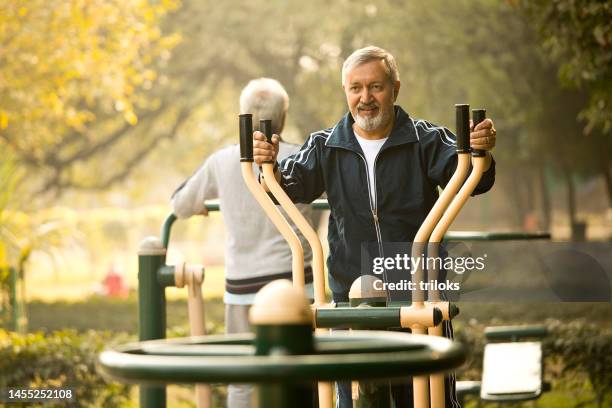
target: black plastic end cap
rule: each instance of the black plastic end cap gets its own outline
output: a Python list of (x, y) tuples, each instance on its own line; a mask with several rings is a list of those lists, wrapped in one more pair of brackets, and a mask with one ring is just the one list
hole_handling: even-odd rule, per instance
[(253, 162), (253, 133), (252, 114), (240, 114), (239, 117), (240, 141), (240, 162)]
[(443, 314), (441, 310), (437, 307), (434, 307), (433, 310), (433, 322), (434, 326), (436, 326), (440, 324), (443, 320)]
[(449, 319), (452, 319), (458, 315), (460, 311), (459, 307), (453, 303), (450, 303), (449, 306)]
[(458, 153), (466, 153), (470, 152), (470, 138), (469, 115), (469, 104), (455, 104), (456, 114), (456, 122), (457, 150)]

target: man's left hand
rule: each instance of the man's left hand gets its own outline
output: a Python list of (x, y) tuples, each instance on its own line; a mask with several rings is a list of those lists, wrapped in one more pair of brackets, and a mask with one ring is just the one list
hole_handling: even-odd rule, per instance
[(496, 143), (496, 130), (494, 127), (493, 123), (490, 119), (486, 119), (481, 122), (474, 128), (470, 120), (470, 144), (473, 149), (489, 151), (493, 149)]

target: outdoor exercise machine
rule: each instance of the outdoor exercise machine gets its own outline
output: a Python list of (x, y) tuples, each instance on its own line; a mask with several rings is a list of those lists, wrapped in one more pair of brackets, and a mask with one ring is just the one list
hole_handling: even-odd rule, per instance
[[(482, 377), (481, 381), (457, 381), (457, 395), (462, 403), (467, 395), (478, 395), (481, 400), (492, 402), (518, 402), (537, 399), (546, 391), (550, 389), (550, 385), (544, 381), (544, 358), (542, 340), (548, 334), (546, 328), (542, 326), (499, 326), (495, 327), (487, 327), (484, 332), (487, 343), (484, 349)], [(503, 366), (503, 372), (499, 368)]]
[[(98, 358), (102, 373), (123, 381), (152, 384), (224, 382), (257, 384), (259, 406), (263, 408), (290, 407), (313, 407), (313, 383), (318, 380), (328, 381), (348, 379), (390, 379), (412, 374), (421, 374), (450, 369), (462, 364), (465, 359), (465, 351), (461, 346), (446, 339), (386, 332), (358, 331), (335, 335), (312, 333), (313, 322), (311, 310), (303, 291), (282, 280), (269, 283), (258, 293), (249, 317), (256, 335), (205, 336), (141, 342), (102, 352)], [(143, 407), (166, 406), (164, 400), (140, 400)]]
[[(139, 337), (141, 341), (164, 338), (166, 325), (165, 306), (165, 287), (187, 283), (191, 286), (190, 293), (201, 296), (200, 287), (205, 273), (200, 265), (165, 265), (170, 228), (175, 219), (169, 217), (164, 224), (162, 235), (164, 242), (154, 236), (144, 240), (139, 251)], [(337, 326), (339, 320), (349, 327), (359, 327), (368, 322), (375, 322), (374, 326), (385, 327), (409, 327), (418, 322), (427, 326), (435, 325), (443, 318), (440, 310), (434, 307), (429, 310), (416, 310), (411, 306), (366, 309), (352, 308), (326, 309), (325, 299), (322, 250), (316, 250), (321, 245), (313, 230), (304, 233), (313, 247), (315, 279), (315, 327)], [(277, 211), (273, 203), (254, 178), (252, 171), (252, 125), (250, 115), (245, 115), (241, 120), (241, 148), (243, 173), (250, 189), (266, 204), (262, 204), (269, 211)], [(294, 256), (293, 267), (293, 284), (302, 294), (304, 285), (303, 266), (303, 253), (298, 240), (296, 246), (295, 233), (277, 218), (274, 222), (290, 244)], [(142, 386), (140, 394), (141, 407), (164, 407), (166, 399), (165, 386), (149, 384)], [(319, 391), (323, 408), (331, 404), (331, 388), (329, 384), (319, 384)], [(364, 378), (353, 370), (344, 377), (338, 376), (329, 379), (356, 378)], [(403, 371), (403, 375), (416, 374), (425, 370), (408, 369)], [(194, 309), (201, 309), (201, 298), (190, 303)], [(385, 377), (393, 377), (391, 372), (384, 368)], [(102, 367), (111, 367), (104, 362), (101, 357)], [(202, 376), (200, 381), (207, 382), (207, 376)], [(441, 367), (432, 367), (430, 371), (442, 369)], [(203, 316), (195, 318), (203, 322)], [(375, 374), (370, 378), (378, 378)], [(318, 379), (326, 379), (324, 375)]]
[[(140, 291), (139, 299), (143, 299), (139, 308), (139, 328), (157, 328), (152, 330), (155, 334), (151, 335), (151, 330), (141, 330), (140, 340), (165, 338), (166, 324), (164, 318), (150, 310), (149, 306), (162, 304), (161, 309), (165, 310), (165, 297), (160, 299), (166, 287), (175, 286), (181, 287), (181, 281), (185, 281), (184, 274), (187, 269), (187, 276), (193, 276), (196, 283), (203, 284), (204, 276), (202, 267), (191, 265), (165, 265), (166, 251), (169, 247), (172, 228), (178, 217), (171, 213), (164, 221), (159, 239), (152, 237), (142, 242), (141, 255), (148, 259), (146, 253), (153, 252), (164, 256), (163, 260), (158, 260), (163, 267), (156, 272), (149, 269), (150, 262), (142, 262), (139, 277), (143, 282), (139, 287), (151, 289), (144, 293)], [(324, 309), (318, 310), (317, 316), (320, 325), (327, 327), (343, 327), (384, 329), (394, 326), (399, 327), (400, 304), (395, 303), (387, 304), (386, 299), (380, 293), (378, 299), (371, 293), (362, 293), (360, 288), (369, 286), (357, 282), (349, 294), (351, 302), (332, 304), (340, 311), (350, 307), (363, 306), (351, 315), (339, 318), (336, 310), (329, 312)], [(536, 239), (550, 239), (550, 233), (458, 231), (449, 231), (444, 236), (444, 241), (490, 241)], [(197, 312), (204, 309), (191, 307), (189, 317), (192, 334), (199, 334), (196, 325), (201, 324), (204, 328), (204, 312), (201, 318), (195, 317)], [(314, 200), (311, 205), (314, 210), (329, 210), (329, 205), (325, 199)], [(473, 394), (474, 384), (458, 381), (458, 394), (464, 393), (470, 386)], [(206, 202), (205, 206), (208, 212), (222, 211), (219, 204), (214, 202)], [(164, 387), (145, 387), (141, 395), (147, 395), (148, 390), (160, 390)], [(371, 306), (389, 305), (387, 310), (362, 307), (366, 305)], [(189, 296), (198, 295), (201, 291), (195, 287), (189, 289)], [(365, 398), (371, 400), (376, 397), (360, 395), (360, 399)], [(153, 301), (143, 301), (147, 296)], [(480, 381), (476, 392), (480, 391)], [(150, 282), (151, 277), (155, 278)]]
[[(435, 259), (440, 256), (440, 244), (448, 229), (479, 183), (485, 170), (486, 152), (470, 149), (469, 105), (456, 105), (457, 146), (458, 164), (455, 172), (415, 236), (411, 251), (413, 259), (422, 256), (427, 246), (427, 256)], [(425, 301), (425, 291), (418, 285), (412, 294), (412, 304), (408, 307), (400, 307), (400, 315), (407, 317), (400, 322), (399, 327), (409, 327), (413, 333), (442, 336), (442, 321), (449, 320), (458, 314), (458, 308), (442, 298), (438, 289), (430, 286)], [(323, 284), (317, 285), (317, 280), (324, 282), (322, 267), (314, 268), (315, 298), (314, 310), (316, 327), (331, 327), (339, 325), (343, 327), (380, 328), (398, 327), (396, 321), (387, 320), (370, 314), (397, 310), (387, 307), (374, 309), (350, 310), (326, 307), (322, 297), (317, 298), (317, 286), (320, 292)], [(264, 163), (262, 167), (263, 180), (272, 194), (305, 236), (313, 248), (313, 265), (317, 265), (316, 258), (320, 244), (310, 227), (275, 180), (273, 163)], [(443, 407), (445, 402), (444, 378), (441, 373), (428, 377), (414, 377), (414, 407)], [(364, 283), (360, 279), (353, 284), (350, 295), (351, 306), (378, 306), (385, 305), (383, 294), (366, 288), (367, 294), (362, 294)], [(257, 185), (250, 164), (243, 164), (245, 179), (252, 189), (268, 216), (279, 224), (283, 221), (280, 211), (268, 211), (271, 201), (262, 194), (261, 187)], [(550, 234), (501, 233), (473, 234), (456, 234), (458, 238), (489, 239), (537, 239), (550, 238)], [(240, 115), (242, 153), (248, 151), (252, 129), (250, 115)], [(427, 280), (423, 268), (416, 269), (413, 282), (438, 281), (439, 273), (435, 266), (427, 271)], [(483, 108), (472, 111), (474, 128), (486, 118), (486, 112)], [(259, 128), (271, 143), (271, 122), (262, 120)], [(253, 161), (242, 155), (241, 162)], [(384, 392), (374, 398), (384, 398)], [(295, 254), (301, 251), (292, 250)]]
[[(240, 139), (240, 162), (243, 178), (251, 193), (290, 246), (292, 254), (292, 280), (295, 287), (304, 291), (304, 271), (303, 248), (297, 235), (258, 181), (253, 171), (253, 134), (252, 115), (242, 113), (239, 117)], [(262, 164), (264, 179), (269, 180), (268, 185), (273, 194), (307, 240), (312, 250), (312, 259), (314, 294), (314, 307), (323, 307), (326, 302), (325, 297), (323, 255), (322, 246), (317, 234), (291, 200), (276, 181), (274, 174), (274, 163), (270, 162)], [(318, 386), (319, 408), (331, 408), (332, 394), (331, 384), (321, 382)], [(272, 135), (272, 120), (262, 120), (260, 128), (270, 142)]]
[[(187, 286), (188, 293), (188, 311), (190, 326), (190, 334), (194, 336), (205, 335), (205, 319), (201, 288), (205, 275), (205, 271), (203, 265), (187, 264), (183, 262), (176, 265), (166, 265), (167, 241), (165, 246), (158, 237), (149, 237), (141, 242), (139, 250), (138, 287), (139, 341), (166, 338), (166, 305), (165, 288), (174, 286), (180, 288)], [(166, 391), (164, 386), (143, 386), (140, 391), (140, 407), (166, 407)], [(208, 386), (197, 384), (196, 389), (197, 408), (207, 408), (211, 406), (211, 395)], [(165, 233), (167, 221), (162, 229), (162, 236), (169, 237), (169, 231)]]
[[(441, 321), (442, 313), (436, 306), (425, 308), (417, 303), (408, 306), (368, 308), (339, 308), (332, 304), (326, 304), (325, 299), (323, 257), (320, 240), (317, 235), (279, 184), (274, 175), (274, 162), (262, 163), (263, 180), (261, 185), (254, 174), (252, 165), (253, 161), (252, 148), (253, 135), (252, 114), (241, 114), (239, 118), (240, 131), (241, 161), (244, 179), (248, 187), (267, 215), (283, 235), (287, 235), (279, 226), (290, 228), (288, 223), (267, 193), (265, 187), (267, 187), (291, 220), (307, 239), (312, 248), (313, 256), (313, 279), (315, 291), (313, 310), (316, 329), (336, 327), (387, 328), (399, 327), (403, 328), (426, 327), (436, 326)], [(331, 385), (319, 384), (319, 406), (323, 408), (331, 406)], [(271, 120), (260, 120), (260, 129), (270, 144), (272, 137)], [(288, 240), (294, 254), (303, 254), (299, 240), (296, 236)], [(293, 275), (302, 281), (293, 284), (303, 289), (303, 272), (293, 270)], [(295, 266), (303, 268), (303, 260)], [(376, 396), (387, 393), (375, 393)], [(377, 401), (379, 406), (383, 401)]]
[[(330, 327), (338, 325), (345, 327), (351, 323), (362, 327), (373, 321), (377, 328), (383, 327), (387, 324), (386, 328), (396, 327), (409, 328), (416, 334), (426, 334), (429, 329), (432, 335), (442, 336), (441, 320), (450, 320), (458, 313), (458, 309), (448, 302), (442, 301), (437, 290), (429, 290), (430, 299), (426, 303), (423, 289), (418, 284), (412, 295), (412, 305), (400, 307), (400, 323), (392, 322), (369, 316), (372, 312), (377, 313), (396, 312), (395, 308), (384, 307), (369, 309), (348, 309), (324, 307), (324, 281), (322, 263), (322, 252), (316, 250), (321, 245), (317, 236), (278, 183), (274, 175), (274, 165), (271, 161), (262, 165), (264, 183), (298, 228), (307, 238), (313, 249), (313, 257), (315, 292), (314, 310), (316, 327)], [(456, 105), (458, 166), (454, 174), (417, 233), (412, 248), (412, 258), (420, 257), (433, 230), (434, 242), (437, 246), (446, 231), (477, 185), (485, 169), (485, 152), (471, 152), (469, 138), (469, 105)], [(277, 225), (289, 226), (257, 180), (252, 169), (253, 157), (248, 155), (252, 150), (252, 120), (249, 114), (240, 115), (241, 159), (245, 182), (268, 216)], [(428, 378), (424, 377), (415, 377), (414, 386), (414, 407), (428, 407), (430, 399)], [(444, 407), (444, 380), (442, 374), (431, 378), (431, 402), (433, 407)], [(260, 130), (266, 135), (267, 141), (271, 142), (271, 121), (261, 120)], [(300, 246), (297, 237), (292, 237), (292, 241), (288, 240), (294, 254), (300, 254), (304, 251), (293, 246)], [(476, 110), (474, 114), (474, 127), (484, 119), (485, 115), (484, 110)], [(423, 269), (419, 268), (414, 275), (414, 282), (426, 282)], [(457, 194), (470, 169), (470, 152), (473, 156), (473, 170), (465, 184)], [(319, 321), (320, 316), (331, 315), (331, 325), (326, 325), (325, 317)], [(320, 401), (321, 406), (328, 406), (322, 397)], [(294, 272), (294, 276), (300, 277), (299, 271)], [(317, 256), (321, 256), (321, 262), (316, 262)], [(355, 285), (364, 285), (361, 281)], [(296, 287), (304, 287), (298, 283)], [(429, 278), (437, 279), (436, 275)]]
[[(419, 256), (424, 249), (424, 244), (427, 243), (427, 257), (435, 259), (440, 257), (440, 244), (444, 235), (478, 184), (485, 170), (486, 158), (486, 152), (470, 149), (469, 105), (462, 104), (456, 106), (457, 146), (458, 162), (456, 171), (436, 202), (415, 238), (412, 253), (413, 257)], [(417, 398), (424, 400), (423, 393), (427, 394), (429, 386), (429, 393), (432, 407), (443, 407), (445, 399), (445, 387), (443, 375), (435, 375), (429, 377), (429, 384), (426, 378), (415, 378), (413, 384), (415, 391), (415, 407)], [(429, 288), (427, 306), (436, 305), (442, 309), (444, 321), (452, 318), (451, 304), (441, 298), (440, 291), (435, 288)], [(483, 109), (473, 110), (473, 124), (474, 128), (485, 119), (486, 113)], [(428, 272), (427, 281), (432, 280), (437, 282), (440, 274), (434, 261), (432, 267)], [(431, 327), (427, 327), (427, 334), (434, 336), (443, 336), (442, 324)], [(423, 280), (423, 268), (419, 267), (416, 272), (415, 277), (418, 282)], [(415, 294), (414, 301), (423, 302), (424, 294), (418, 289)], [(470, 153), (472, 168), (469, 178), (465, 179), (470, 167)], [(422, 333), (422, 328), (417, 328), (416, 333)]]
[[(185, 265), (174, 266), (166, 265), (166, 248), (168, 247), (171, 227), (177, 217), (171, 214), (164, 223), (162, 230), (162, 239), (151, 237), (142, 242), (139, 254), (139, 340), (161, 339), (165, 338), (166, 321), (165, 312), (165, 287), (177, 285), (177, 276), (183, 274), (183, 282), (190, 282), (201, 285), (204, 275), (202, 266)], [(344, 305), (325, 304), (322, 264), (322, 254), (318, 255), (316, 249), (312, 251), (320, 259), (320, 263), (313, 259), (315, 275), (315, 297), (314, 324), (319, 328), (337, 327), (360, 328), (375, 328), (410, 327), (415, 324), (414, 317), (414, 307), (402, 305), (396, 306), (351, 308)], [(165, 407), (165, 387), (159, 383), (147, 382), (141, 389), (141, 407)], [(426, 320), (422, 326), (427, 327), (438, 325), (443, 316), (442, 310), (435, 306), (426, 304), (419, 312)], [(248, 140), (251, 148), (249, 166), (252, 170), (252, 130), (243, 132), (242, 124), (249, 121), (241, 119), (241, 141), (244, 132), (246, 145), (244, 151), (241, 144), (241, 157), (248, 159)], [(303, 264), (300, 278), (300, 264), (294, 261), (294, 286), (303, 287)], [(489, 233), (480, 233), (458, 234), (459, 239), (486, 239)], [(171, 340), (180, 349), (182, 341), (189, 346), (196, 343), (192, 340)], [(329, 208), (325, 202), (318, 201), (312, 205), (318, 209)], [(207, 203), (206, 206), (209, 211), (219, 210), (218, 205)], [(212, 377), (202, 376), (192, 382), (207, 382)], [(258, 382), (258, 380), (240, 380), (236, 377), (228, 382)], [(506, 235), (495, 233), (495, 239), (505, 239)], [(446, 310), (450, 318), (453, 313), (450, 304)], [(181, 382), (173, 377), (165, 382)], [(416, 371), (406, 371), (403, 375), (412, 375)], [(451, 239), (458, 239), (451, 233), (446, 236)], [(189, 293), (201, 293), (194, 287)], [(316, 379), (325, 380), (332, 378), (323, 376)], [(210, 344), (217, 344), (218, 340), (211, 339)], [(292, 248), (295, 254), (299, 255), (299, 249)], [(203, 324), (203, 317), (194, 319)], [(221, 376), (214, 381), (224, 381)], [(246, 167), (247, 160), (243, 160), (243, 167)], [(357, 375), (350, 378), (364, 378)], [(315, 336), (324, 336), (317, 332)], [(208, 340), (200, 344), (209, 344)], [(155, 366), (155, 362), (147, 365)], [(287, 235), (294, 233), (287, 231)], [(243, 169), (248, 174), (249, 170)]]
[[(165, 287), (181, 286), (181, 281), (189, 285), (190, 281), (201, 286), (204, 279), (204, 268), (199, 265), (166, 265), (166, 252), (169, 245), (171, 228), (176, 219), (176, 215), (170, 214), (162, 225), (161, 238), (149, 237), (142, 241), (139, 252), (139, 337), (141, 341), (157, 339), (163, 339), (145, 343), (157, 346), (163, 344), (166, 333), (166, 312)], [(318, 309), (316, 315), (317, 324), (321, 327), (343, 327), (384, 329), (401, 326), (401, 306), (393, 306), (384, 308), (366, 307), (352, 309), (352, 313), (342, 316), (337, 315), (349, 310), (349, 303), (333, 305), (336, 309)], [(541, 239), (550, 237), (545, 233), (528, 234), (520, 233), (449, 232), (445, 236), (445, 240), (474, 240)], [(149, 382), (147, 375), (143, 374), (145, 381), (140, 392), (140, 407), (166, 407), (165, 385), (161, 381)], [(173, 339), (168, 341), (177, 348), (183, 344), (189, 346), (200, 344), (218, 346), (222, 338), (218, 336), (208, 336), (199, 343), (195, 339)], [(147, 367), (155, 367), (155, 353), (147, 352), (141, 356)], [(131, 346), (117, 350), (128, 354), (115, 355), (118, 359), (117, 364), (125, 357), (131, 357), (133, 352), (139, 352)], [(233, 345), (246, 345), (252, 337), (247, 337), (227, 341)], [(324, 200), (317, 200), (312, 207), (321, 210), (329, 208)], [(168, 373), (167, 383), (192, 382), (196, 381), (183, 381)], [(208, 202), (205, 207), (210, 211), (220, 211), (218, 204)], [(464, 383), (459, 382), (457, 390), (461, 394), (465, 390)], [(374, 297), (361, 302), (375, 306)], [(188, 293), (197, 294), (202, 293), (194, 286)], [(220, 375), (215, 381), (237, 382), (233, 379), (224, 380)], [(190, 317), (190, 321), (197, 320), (203, 323), (205, 318), (194, 318)], [(327, 337), (322, 337), (322, 342), (329, 344)], [(143, 366), (138, 369), (144, 372), (148, 370)], [(167, 367), (168, 360), (163, 360), (163, 364)], [(440, 320), (442, 316), (437, 316), (436, 321)], [(209, 381), (202, 377), (201, 382)], [(356, 375), (353, 379), (363, 378)], [(351, 298), (359, 297), (351, 294)], [(245, 382), (251, 380), (246, 377)], [(345, 332), (342, 336), (349, 334)]]

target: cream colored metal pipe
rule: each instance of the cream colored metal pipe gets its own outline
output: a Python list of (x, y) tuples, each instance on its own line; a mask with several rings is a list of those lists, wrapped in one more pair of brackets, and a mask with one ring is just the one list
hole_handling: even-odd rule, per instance
[(325, 285), (323, 252), (321, 243), (317, 234), (310, 224), (282, 188), (276, 179), (274, 173), (273, 164), (265, 163), (262, 165), (265, 182), (267, 186), (291, 220), (292, 220), (300, 232), (304, 235), (312, 249), (312, 262), (315, 306), (326, 304), (325, 293)]
[(298, 288), (304, 290), (304, 274), (303, 249), (299, 239), (288, 223), (257, 180), (252, 167), (252, 162), (241, 162), (241, 166), (243, 178), (248, 188), (273, 223), (290, 246), (292, 257), (292, 277), (293, 285)]
[[(457, 166), (456, 170), (425, 219), (415, 236), (412, 249), (412, 259), (422, 257), (423, 251), (430, 235), (436, 224), (440, 219), (464, 181), (469, 170), (470, 162), (470, 153), (458, 153)], [(428, 408), (429, 404), (429, 385), (427, 376), (416, 376), (413, 380), (414, 408)], [(417, 288), (412, 294), (413, 301), (412, 306), (416, 309), (423, 308), (433, 308), (429, 305), (425, 305), (424, 300), (424, 293), (419, 284), (424, 280), (424, 269), (419, 265), (413, 275), (412, 281), (417, 284)], [(422, 325), (416, 324), (411, 327), (412, 332), (416, 334), (427, 334), (426, 327)]]
[[(447, 210), (439, 221), (431, 235), (429, 242), (429, 250), (430, 256), (435, 257), (439, 256), (439, 245), (444, 235), (477, 186), (481, 179), (486, 165), (486, 157), (472, 157), (473, 170), (463, 186), (452, 201)], [(444, 376), (440, 374), (430, 375), (430, 386), (431, 408), (444, 408), (445, 401)], [(448, 304), (448, 302), (441, 302), (439, 291), (434, 290), (430, 290), (428, 298), (432, 301), (434, 305), (438, 305), (442, 310), (446, 309), (448, 319), (448, 306), (443, 308), (442, 303)], [(428, 328), (428, 335), (443, 336), (442, 323), (436, 327)], [(437, 280), (437, 275), (432, 277)]]
[[(304, 291), (304, 278), (303, 249), (299, 240), (296, 235), (280, 212), (276, 207), (263, 188), (256, 180), (252, 169), (253, 157), (252, 145), (248, 141), (252, 136), (252, 116), (248, 114), (240, 116), (241, 167), (244, 180), (252, 194), (260, 204), (268, 216), (289, 244), (292, 252), (292, 268), (293, 286), (298, 288)], [(319, 383), (319, 399), (321, 404), (321, 408), (331, 408), (332, 397), (331, 384), (322, 386)], [(323, 287), (323, 296), (315, 290), (315, 299), (324, 299), (324, 285)], [(316, 250), (313, 246), (313, 257)], [(270, 180), (275, 179), (273, 175)]]
[(446, 232), (480, 181), (484, 172), (487, 159), (486, 157), (473, 157), (472, 160), (473, 170), (463, 186), (455, 198), (451, 203), (448, 209), (444, 214), (436, 226), (431, 235), (429, 242), (434, 243), (441, 242), (445, 232)]
[[(412, 255), (413, 259), (422, 255), (425, 245), (428, 241), (431, 233), (460, 188), (466, 177), (470, 166), (470, 153), (458, 153), (457, 166), (456, 170), (418, 230), (415, 236), (412, 251)], [(418, 287), (413, 294), (413, 302), (424, 302), (424, 297), (423, 291)], [(423, 269), (418, 267), (414, 275), (414, 282), (419, 282), (423, 280), (424, 276)]]
[[(428, 248), (428, 256), (435, 257), (439, 257), (439, 247), (444, 235), (479, 183), (485, 168), (487, 157), (472, 157), (473, 170), (467, 180), (450, 204), (447, 210), (440, 219), (430, 236)], [(433, 288), (429, 290), (429, 299), (433, 302), (440, 302), (439, 292)], [(432, 279), (437, 279), (438, 270), (434, 267)]]
[(415, 334), (426, 334), (425, 329), (426, 328), (434, 325), (434, 308), (427, 305), (417, 304), (413, 304), (410, 306), (404, 306), (400, 308), (400, 324), (402, 328), (411, 328)]
[[(175, 286), (179, 288), (187, 286), (188, 294), (188, 314), (191, 336), (201, 336), (206, 335), (204, 306), (201, 289), (204, 278), (204, 267), (201, 265), (188, 265), (181, 263), (175, 267)], [(195, 388), (196, 392), (196, 408), (208, 408), (212, 407), (212, 395), (210, 387), (204, 384), (196, 384)]]
[[(274, 172), (274, 166), (270, 163), (265, 163), (262, 165), (265, 183), (286, 213), (307, 240), (311, 247), (313, 257), (312, 261), (314, 292), (314, 304), (315, 308), (326, 304), (325, 293), (325, 284), (322, 246), (317, 234), (303, 215), (284, 191), (276, 179)], [(332, 383), (318, 383), (319, 403), (319, 408), (331, 408), (332, 404)], [(317, 329), (316, 332), (329, 332), (325, 329)]]

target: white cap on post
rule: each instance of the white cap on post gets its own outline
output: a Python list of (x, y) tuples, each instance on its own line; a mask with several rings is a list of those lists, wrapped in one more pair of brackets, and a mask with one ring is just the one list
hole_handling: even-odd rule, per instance
[(166, 254), (166, 249), (163, 245), (162, 241), (158, 237), (154, 236), (148, 236), (141, 241), (139, 246), (138, 255), (141, 256), (157, 256)]
[(295, 288), (289, 280), (275, 280), (262, 288), (257, 294), (249, 314), (249, 320), (252, 325), (289, 325), (312, 324), (312, 314), (309, 303), (303, 291)]
[(381, 284), (381, 289), (375, 289), (375, 282), (381, 281), (378, 277), (371, 275), (362, 275), (354, 281), (350, 288), (349, 295), (349, 299), (379, 298), (384, 298), (385, 300), (387, 296), (386, 291), (382, 289), (382, 281)]

